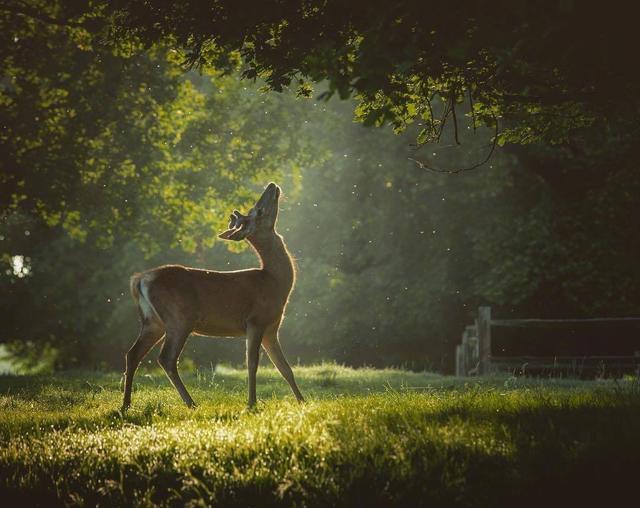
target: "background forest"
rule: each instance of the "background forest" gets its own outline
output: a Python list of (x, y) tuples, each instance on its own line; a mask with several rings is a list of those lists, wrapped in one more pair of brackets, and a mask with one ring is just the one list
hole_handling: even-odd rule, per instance
[[(27, 365), (46, 359), (50, 367), (121, 368), (124, 353), (137, 334), (137, 316), (127, 289), (130, 273), (163, 263), (181, 263), (216, 269), (255, 267), (253, 252), (216, 241), (231, 209), (246, 210), (268, 181), (278, 181), (286, 193), (278, 227), (298, 263), (299, 277), (281, 334), (285, 351), (301, 362), (333, 360), (351, 365), (400, 366), (451, 372), (454, 346), (480, 304), (493, 306), (495, 315), (521, 317), (575, 317), (640, 315), (640, 214), (637, 127), (601, 128), (583, 132), (580, 144), (539, 140), (514, 145), (504, 136), (487, 164), (473, 170), (440, 174), (409, 160), (419, 156), (443, 171), (470, 167), (483, 160), (492, 148), (493, 128), (476, 126), (474, 105), (460, 105), (455, 132), (449, 122), (438, 143), (423, 144), (424, 121), (414, 117), (399, 129), (366, 127), (353, 119), (367, 120), (361, 101), (318, 98), (332, 84), (322, 80), (311, 94), (285, 86), (281, 93), (265, 92), (265, 81), (240, 79), (246, 68), (240, 58), (227, 55), (226, 67), (185, 70), (183, 52), (165, 41), (145, 47), (127, 39), (108, 45), (99, 44), (88, 29), (6, 10), (0, 18), (0, 257), (0, 342)], [(221, 361), (242, 362), (243, 341), (191, 338), (184, 355), (201, 366)], [(444, 100), (433, 105), (440, 112), (448, 107)]]

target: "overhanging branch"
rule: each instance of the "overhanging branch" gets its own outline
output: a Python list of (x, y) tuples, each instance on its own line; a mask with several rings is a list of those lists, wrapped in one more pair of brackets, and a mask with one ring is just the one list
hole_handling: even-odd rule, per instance
[(449, 170), (435, 167), (431, 165), (427, 162), (416, 159), (417, 158), (408, 157), (408, 159), (416, 163), (421, 168), (433, 172), (447, 174), (455, 174), (468, 171), (471, 171), (480, 167), (487, 163), (491, 158), (496, 148), (499, 132), (498, 121), (496, 117), (494, 117), (495, 127), (495, 131), (492, 144), (488, 155), (481, 161), (469, 167), (454, 169)]
[(0, 4), (0, 11), (2, 11), (32, 19), (49, 25), (64, 27), (81, 28), (85, 27), (84, 23), (77, 22), (66, 19), (50, 17), (40, 11), (29, 6), (19, 1), (20, 6)]

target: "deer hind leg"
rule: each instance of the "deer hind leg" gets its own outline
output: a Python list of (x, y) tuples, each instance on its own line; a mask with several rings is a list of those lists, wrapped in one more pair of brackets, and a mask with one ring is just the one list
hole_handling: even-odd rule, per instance
[(291, 368), (282, 351), (277, 335), (272, 336), (266, 336), (263, 342), (263, 346), (273, 364), (279, 371), (290, 387), (298, 402), (304, 402), (304, 398), (297, 385)]
[(158, 360), (159, 365), (163, 368), (169, 379), (178, 392), (185, 404), (190, 408), (195, 408), (195, 403), (186, 388), (179, 375), (177, 367), (178, 360), (191, 331), (178, 330), (174, 329), (170, 330), (168, 329)]
[(153, 346), (160, 341), (164, 333), (162, 325), (157, 322), (144, 320), (141, 330), (137, 339), (127, 353), (125, 359), (126, 364), (125, 371), (123, 410), (126, 410), (131, 405), (131, 396), (133, 377), (140, 363)]

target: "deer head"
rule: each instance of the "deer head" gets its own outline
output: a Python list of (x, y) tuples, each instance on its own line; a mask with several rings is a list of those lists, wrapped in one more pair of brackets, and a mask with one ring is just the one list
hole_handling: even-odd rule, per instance
[(230, 216), (230, 222), (227, 230), (220, 234), (219, 238), (227, 240), (240, 241), (246, 238), (259, 237), (264, 235), (271, 234), (274, 230), (278, 214), (278, 207), (281, 190), (279, 186), (274, 183), (270, 183), (265, 190), (252, 209), (245, 215), (235, 209)]

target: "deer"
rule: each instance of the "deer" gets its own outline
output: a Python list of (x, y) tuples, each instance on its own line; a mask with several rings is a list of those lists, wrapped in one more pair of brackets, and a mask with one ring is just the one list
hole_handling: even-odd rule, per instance
[(138, 366), (153, 346), (162, 341), (158, 362), (186, 405), (194, 409), (195, 404), (178, 372), (178, 360), (190, 334), (218, 337), (246, 337), (246, 359), (248, 374), (248, 409), (256, 406), (256, 377), (261, 346), (290, 387), (298, 402), (304, 402), (304, 398), (296, 383), (293, 372), (282, 351), (279, 339), (279, 330), (296, 277), (295, 265), (282, 236), (276, 230), (281, 188), (272, 181), (266, 188), (252, 209), (245, 215), (236, 210), (231, 214), (228, 229), (217, 236), (226, 241), (248, 241), (260, 260), (260, 267), (233, 271), (219, 271), (175, 265), (163, 265), (131, 276), (130, 283), (131, 293), (139, 314), (141, 327), (138, 337), (125, 356), (123, 412), (130, 408), (133, 378)]

